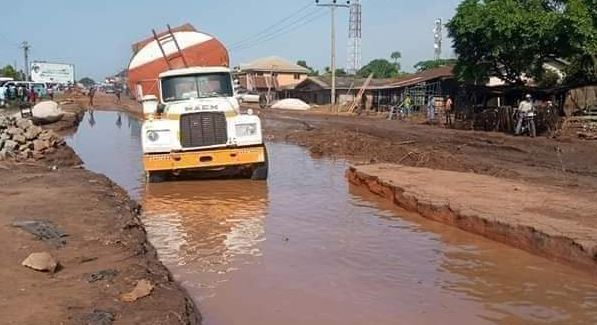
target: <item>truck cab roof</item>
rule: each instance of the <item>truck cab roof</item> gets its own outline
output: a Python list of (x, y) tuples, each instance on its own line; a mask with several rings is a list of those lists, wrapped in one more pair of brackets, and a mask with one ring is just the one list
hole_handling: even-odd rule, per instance
[(187, 75), (197, 74), (212, 73), (229, 73), (231, 72), (230, 68), (222, 66), (216, 66), (214, 67), (194, 67), (179, 69), (170, 70), (159, 74), (159, 78)]

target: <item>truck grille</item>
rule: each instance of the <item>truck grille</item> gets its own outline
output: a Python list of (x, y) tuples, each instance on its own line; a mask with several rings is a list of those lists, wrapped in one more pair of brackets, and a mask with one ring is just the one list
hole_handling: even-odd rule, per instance
[(183, 148), (210, 146), (223, 144), (227, 144), (227, 125), (225, 116), (223, 112), (198, 112), (200, 113), (183, 114), (180, 118), (180, 128), (181, 144)]

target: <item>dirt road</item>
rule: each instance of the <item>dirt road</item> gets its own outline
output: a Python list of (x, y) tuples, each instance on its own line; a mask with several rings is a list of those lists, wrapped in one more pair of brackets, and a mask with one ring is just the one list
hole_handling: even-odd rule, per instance
[[(54, 154), (36, 162), (0, 162), (0, 243), (3, 252), (0, 261), (0, 313), (3, 324), (109, 324), (111, 319), (117, 324), (198, 324), (200, 317), (193, 303), (184, 291), (173, 281), (169, 272), (159, 261), (154, 249), (147, 240), (145, 231), (138, 217), (139, 206), (128, 198), (127, 194), (108, 179), (79, 167), (80, 160), (69, 147), (62, 147)], [(58, 261), (59, 266), (55, 273), (42, 273), (20, 265), (30, 253), (48, 252)], [(49, 127), (60, 132), (67, 132), (75, 126), (81, 113), (80, 106), (74, 104), (64, 106), (70, 113), (64, 121)], [(149, 295), (127, 303), (122, 294), (131, 292), (139, 280), (147, 280), (153, 287)], [(14, 226), (31, 221), (40, 222), (43, 226), (38, 234), (47, 240), (42, 240), (21, 228)], [(64, 232), (67, 237), (55, 238), (50, 235)]]
[(593, 192), (597, 191), (597, 141), (583, 141), (569, 138), (559, 139), (516, 137), (500, 133), (462, 131), (398, 121), (307, 113), (268, 110), (263, 112), (265, 130), (270, 139), (277, 141), (287, 141), (307, 146), (315, 154), (350, 157), (353, 161), (372, 162), (391, 162), (410, 166), (475, 173), (532, 182), (538, 185), (545, 184), (561, 186), (574, 190)]

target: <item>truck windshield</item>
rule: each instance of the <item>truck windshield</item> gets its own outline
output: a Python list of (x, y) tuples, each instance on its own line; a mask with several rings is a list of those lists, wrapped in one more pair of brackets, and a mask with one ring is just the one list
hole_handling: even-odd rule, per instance
[(225, 97), (232, 97), (233, 93), (231, 79), (229, 73), (224, 72), (220, 73), (214, 73), (166, 77), (161, 80), (162, 93), (164, 101), (168, 102), (196, 98)]

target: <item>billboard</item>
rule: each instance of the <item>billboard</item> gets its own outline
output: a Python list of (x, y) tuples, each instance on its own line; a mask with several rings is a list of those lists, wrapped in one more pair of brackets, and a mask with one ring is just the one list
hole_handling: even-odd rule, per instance
[(45, 62), (32, 62), (30, 68), (31, 81), (35, 82), (58, 83), (66, 84), (69, 83), (74, 83), (74, 65), (70, 64), (53, 63)]

